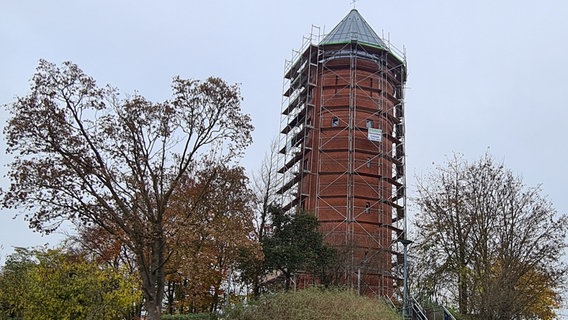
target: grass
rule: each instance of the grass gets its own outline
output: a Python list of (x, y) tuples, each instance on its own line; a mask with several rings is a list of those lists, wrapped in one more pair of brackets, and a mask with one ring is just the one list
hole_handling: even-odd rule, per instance
[(315, 288), (295, 292), (281, 293), (263, 296), (257, 301), (250, 305), (238, 306), (230, 310), (222, 319), (231, 320), (323, 320), (327, 319), (332, 320), (340, 319), (345, 320), (400, 320), (401, 316), (382, 300), (359, 296), (348, 290), (324, 290)]

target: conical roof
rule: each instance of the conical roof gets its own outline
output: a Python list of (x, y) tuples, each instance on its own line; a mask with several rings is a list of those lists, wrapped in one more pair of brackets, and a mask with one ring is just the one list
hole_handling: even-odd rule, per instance
[(324, 38), (320, 43), (320, 45), (349, 43), (355, 41), (384, 49), (388, 48), (383, 41), (374, 31), (359, 13), (356, 9), (352, 9), (346, 17), (328, 34)]

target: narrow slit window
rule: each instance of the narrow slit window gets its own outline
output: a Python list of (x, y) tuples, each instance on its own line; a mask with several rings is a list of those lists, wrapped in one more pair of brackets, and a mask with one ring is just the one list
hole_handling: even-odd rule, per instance
[(338, 92), (338, 76), (336, 76), (335, 79), (335, 94), (339, 93)]
[(367, 202), (365, 204), (365, 212), (366, 214), (370, 213), (370, 204), (371, 203)]
[(366, 166), (368, 168), (372, 167), (371, 166), (371, 158), (369, 157), (367, 157)]

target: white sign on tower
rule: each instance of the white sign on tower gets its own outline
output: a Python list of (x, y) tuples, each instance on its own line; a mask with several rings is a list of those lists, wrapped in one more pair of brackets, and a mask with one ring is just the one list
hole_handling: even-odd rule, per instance
[(368, 128), (368, 139), (372, 141), (381, 142), (382, 140), (382, 130), (380, 129), (372, 128)]

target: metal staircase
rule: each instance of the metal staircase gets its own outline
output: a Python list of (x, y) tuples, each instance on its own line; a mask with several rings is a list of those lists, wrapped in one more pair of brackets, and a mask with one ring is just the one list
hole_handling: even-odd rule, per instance
[(403, 316), (404, 320), (429, 320), (426, 316), (424, 310), (418, 301), (413, 297), (409, 300), (407, 307), (403, 309)]
[(450, 313), (448, 309), (443, 306), (439, 305), (434, 305), (428, 308), (423, 308), (421, 304), (413, 297), (409, 301), (407, 310), (403, 310), (403, 319), (406, 320), (456, 320), (454, 316)]

